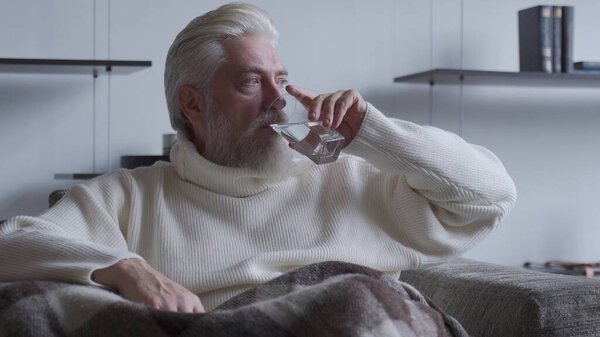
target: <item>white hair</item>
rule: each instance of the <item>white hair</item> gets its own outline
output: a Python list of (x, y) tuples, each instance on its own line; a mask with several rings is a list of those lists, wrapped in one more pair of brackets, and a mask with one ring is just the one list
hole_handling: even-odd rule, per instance
[(177, 95), (179, 88), (184, 85), (191, 85), (203, 91), (205, 98), (211, 94), (209, 84), (216, 70), (226, 59), (223, 43), (227, 39), (257, 34), (266, 37), (275, 46), (279, 34), (271, 20), (263, 10), (250, 4), (240, 3), (227, 4), (194, 19), (177, 35), (168, 52), (166, 59), (164, 80), (166, 99), (172, 127), (176, 130), (183, 129), (191, 130), (189, 122), (179, 106)]

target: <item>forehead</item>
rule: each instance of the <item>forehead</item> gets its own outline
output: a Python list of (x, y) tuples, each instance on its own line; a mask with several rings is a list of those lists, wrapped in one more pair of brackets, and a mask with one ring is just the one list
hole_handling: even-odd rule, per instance
[(266, 72), (279, 73), (286, 70), (280, 58), (276, 49), (268, 39), (264, 37), (255, 35), (250, 35), (227, 40), (223, 43), (226, 55), (226, 60), (224, 66), (228, 67), (230, 71), (239, 72), (244, 72), (249, 69), (259, 69)]

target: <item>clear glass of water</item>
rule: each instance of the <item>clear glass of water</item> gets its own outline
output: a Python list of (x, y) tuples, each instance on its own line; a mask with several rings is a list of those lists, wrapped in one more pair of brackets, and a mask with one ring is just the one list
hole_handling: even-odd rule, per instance
[(336, 161), (345, 142), (345, 138), (339, 133), (333, 129), (329, 128), (323, 126), (321, 121), (309, 121), (308, 116), (308, 110), (293, 96), (286, 93), (275, 100), (269, 108), (284, 112), (285, 119), (284, 123), (271, 124), (270, 127), (289, 142), (291, 148), (304, 155), (317, 164), (324, 164)]

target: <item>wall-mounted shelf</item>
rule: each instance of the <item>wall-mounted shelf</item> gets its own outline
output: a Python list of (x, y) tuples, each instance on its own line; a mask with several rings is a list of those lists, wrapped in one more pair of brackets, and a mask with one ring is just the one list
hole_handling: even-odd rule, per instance
[[(95, 79), (99, 75), (105, 74), (126, 75), (151, 67), (152, 62), (143, 60), (97, 60), (75, 59), (35, 59), (13, 58), (0, 58), (0, 73), (33, 74), (93, 75)], [(84, 180), (93, 178), (103, 173), (59, 173), (55, 175), (55, 179), (65, 179)]]
[(75, 59), (34, 59), (12, 58), (0, 58), (0, 73), (14, 73), (45, 74), (77, 74), (96, 75), (109, 72), (118, 75), (126, 75), (152, 66), (152, 61), (130, 60), (97, 60)]
[(394, 82), (399, 83), (417, 83), (433, 85), (438, 84), (490, 85), (531, 86), (566, 87), (581, 87), (600, 86), (600, 72), (592, 72), (560, 73), (522, 72), (489, 71), (475, 70), (452, 69), (434, 69), (430, 70), (398, 77), (394, 78)]
[[(133, 169), (139, 167), (146, 166), (150, 166), (159, 161), (165, 161), (169, 163), (170, 159), (169, 155), (127, 155), (121, 157), (121, 163), (120, 167), (129, 169)], [(55, 179), (82, 180), (86, 180), (91, 179), (104, 174), (105, 173), (59, 173), (54, 175)]]

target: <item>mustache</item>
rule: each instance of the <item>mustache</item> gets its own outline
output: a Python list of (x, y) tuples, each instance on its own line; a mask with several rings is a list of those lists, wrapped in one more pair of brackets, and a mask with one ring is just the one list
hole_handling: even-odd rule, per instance
[(272, 108), (266, 111), (262, 114), (250, 124), (250, 129), (255, 130), (259, 128), (268, 126), (272, 124), (286, 123), (288, 119), (286, 115), (283, 111)]

